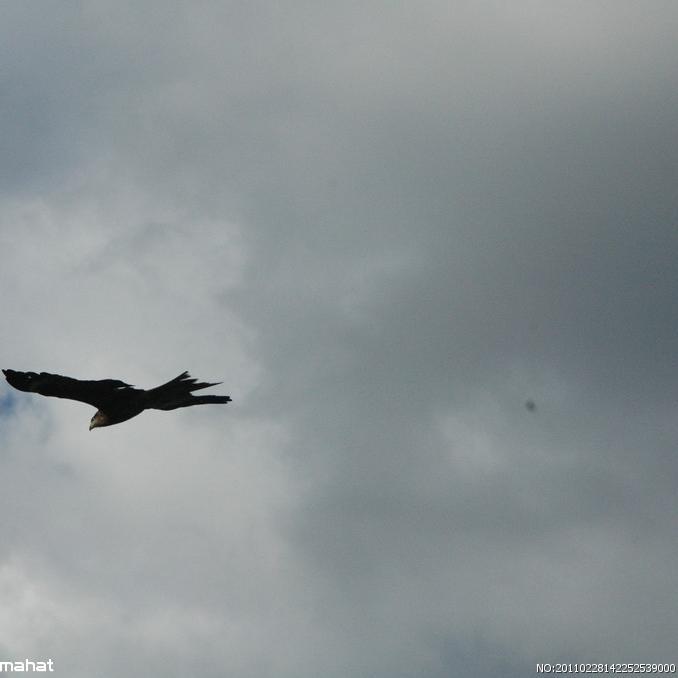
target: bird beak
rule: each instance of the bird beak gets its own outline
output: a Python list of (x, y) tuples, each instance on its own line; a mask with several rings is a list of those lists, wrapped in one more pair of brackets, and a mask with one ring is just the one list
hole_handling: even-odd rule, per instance
[(89, 429), (90, 431), (95, 427), (93, 423), (90, 423), (89, 425)]

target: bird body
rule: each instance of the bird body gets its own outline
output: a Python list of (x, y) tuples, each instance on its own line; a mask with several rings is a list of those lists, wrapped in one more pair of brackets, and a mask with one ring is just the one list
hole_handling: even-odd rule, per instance
[(131, 419), (147, 409), (170, 410), (199, 404), (218, 403), (227, 403), (231, 401), (230, 396), (207, 395), (194, 396), (191, 392), (217, 385), (218, 383), (199, 382), (186, 372), (158, 387), (148, 390), (138, 389), (122, 381), (113, 379), (95, 380), (80, 380), (69, 377), (47, 373), (24, 372), (8, 369), (3, 371), (7, 382), (16, 389), (27, 392), (33, 392), (43, 395), (80, 401), (95, 406), (97, 410), (90, 423), (90, 429), (117, 424)]

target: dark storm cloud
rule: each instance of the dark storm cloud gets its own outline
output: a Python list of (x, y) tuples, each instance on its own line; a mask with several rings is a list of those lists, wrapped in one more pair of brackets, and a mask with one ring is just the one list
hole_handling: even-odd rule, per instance
[[(529, 570), (529, 560), (513, 557), (547, 535), (601, 530), (593, 562), (605, 562), (607, 530), (640, 542), (650, 519), (658, 533), (674, 534), (675, 505), (670, 497), (676, 469), (669, 451), (674, 429), (668, 415), (677, 384), (670, 368), (676, 319), (671, 300), (676, 291), (675, 164), (677, 157), (671, 119), (677, 105), (669, 84), (677, 55), (662, 48), (648, 55), (608, 34), (610, 54), (599, 54), (593, 37), (581, 61), (552, 58), (508, 39), (478, 65), (472, 53), (462, 65), (448, 65), (439, 82), (424, 84), (425, 104), (411, 102), (423, 87), (406, 78), (377, 89), (384, 99), (370, 111), (356, 101), (356, 119), (323, 118), (328, 138), (342, 139), (341, 154), (354, 160), (343, 165), (333, 156), (329, 178), (320, 141), (317, 156), (304, 151), (309, 180), (287, 188), (280, 210), (296, 225), (265, 250), (267, 276), (251, 277), (246, 313), (270, 340), (264, 353), (300, 420), (299, 445), (312, 469), (319, 455), (332, 471), (294, 528), (304, 547), (336, 584), (337, 601), (353, 592), (357, 606), (383, 593), (384, 571), (407, 566), (442, 589), (473, 588), (493, 572), (488, 563), (498, 557), (510, 572), (486, 597), (496, 605), (504, 588), (522, 591), (520, 572)], [(463, 478), (432, 430), (436, 415), (490, 405), (495, 418), (513, 414), (519, 421), (498, 426), (490, 416), (472, 418), (504, 463), (499, 471)], [(365, 291), (365, 313), (356, 323), (340, 304), (354, 261), (404, 250), (410, 254), (398, 274)], [(544, 381), (542, 397), (554, 404), (546, 421), (524, 423), (515, 406)], [(577, 640), (559, 639), (554, 616), (550, 650), (576, 653)], [(449, 95), (437, 89), (451, 73), (460, 77)], [(447, 445), (468, 446), (472, 443), (453, 428)], [(674, 615), (659, 605), (664, 628), (675, 628)], [(399, 54), (404, 73), (418, 53)], [(614, 56), (637, 67), (622, 74)], [(326, 395), (302, 405), (304, 394), (317, 391)], [(271, 223), (280, 213), (274, 208), (260, 218)], [(528, 607), (537, 616), (543, 613), (537, 598)], [(397, 107), (401, 101), (411, 103), (405, 115)], [(472, 620), (481, 608), (464, 609)], [(391, 595), (405, 599), (403, 586)], [(488, 625), (486, 636), (502, 634)], [(604, 636), (588, 628), (600, 644)]]
[[(386, 3), (287, 6), (203, 4), (187, 8), (150, 3), (96, 4), (76, 16), (14, 8), (6, 81), (12, 96), (5, 143), (22, 164), (1, 161), (12, 203), (3, 216), (3, 285), (18, 290), (2, 311), (16, 326), (26, 307), (40, 308), (57, 341), (11, 338), (6, 350), (16, 358), (66, 361), (76, 347), (99, 372), (126, 366), (156, 375), (181, 355), (233, 371), (234, 418), (201, 432), (183, 418), (83, 444), (71, 431), (79, 412), (38, 405), (9, 419), (13, 454), (6, 462), (4, 495), (21, 517), (5, 533), (6, 581), (38, 589), (64, 630), (61, 646), (74, 649), (90, 626), (97, 633), (85, 662), (69, 651), (70, 676), (100, 664), (118, 675), (178, 675), (198, 665), (203, 675), (361, 676), (525, 675), (539, 661), (669, 661), (675, 644), (676, 445), (674, 348), (677, 278), (675, 32), (678, 15), (672, 5), (520, 3), (511, 7), (439, 3), (400, 8)], [(26, 211), (15, 205), (37, 188), (53, 191)], [(10, 637), (14, 648), (32, 647), (27, 626)], [(39, 297), (44, 284), (62, 292), (56, 303)], [(112, 301), (112, 313), (100, 315), (101, 298)], [(90, 507), (87, 522), (77, 517), (80, 504)], [(23, 445), (18, 431), (36, 427)], [(158, 327), (171, 339), (158, 347)], [(13, 602), (23, 620), (32, 611)], [(49, 626), (43, 642), (57, 642)]]

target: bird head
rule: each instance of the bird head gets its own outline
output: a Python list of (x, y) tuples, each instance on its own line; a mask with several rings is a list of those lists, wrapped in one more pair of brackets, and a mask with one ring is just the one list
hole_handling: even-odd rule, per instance
[(89, 429), (90, 431), (94, 428), (108, 425), (108, 418), (102, 411), (97, 411), (90, 421)]

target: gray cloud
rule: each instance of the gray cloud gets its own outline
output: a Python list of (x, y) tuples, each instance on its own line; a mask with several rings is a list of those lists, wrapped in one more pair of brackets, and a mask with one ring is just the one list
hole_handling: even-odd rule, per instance
[(115, 376), (146, 388), (186, 369), (205, 379), (223, 379), (235, 402), (226, 409), (147, 414), (120, 427), (88, 433), (84, 406), (0, 391), (0, 493), (5, 520), (0, 538), (0, 659), (53, 656), (58, 670), (70, 676), (365, 676), (526, 675), (540, 661), (675, 661), (676, 448), (674, 344), (676, 272), (676, 10), (661, 2), (650, 11), (630, 3), (561, 6), (440, 3), (398, 8), (389, 3), (289, 5), (145, 3), (91, 4), (78, 10), (14, 3), (2, 28), (3, 92), (0, 235), (4, 367), (54, 371), (84, 378)]

